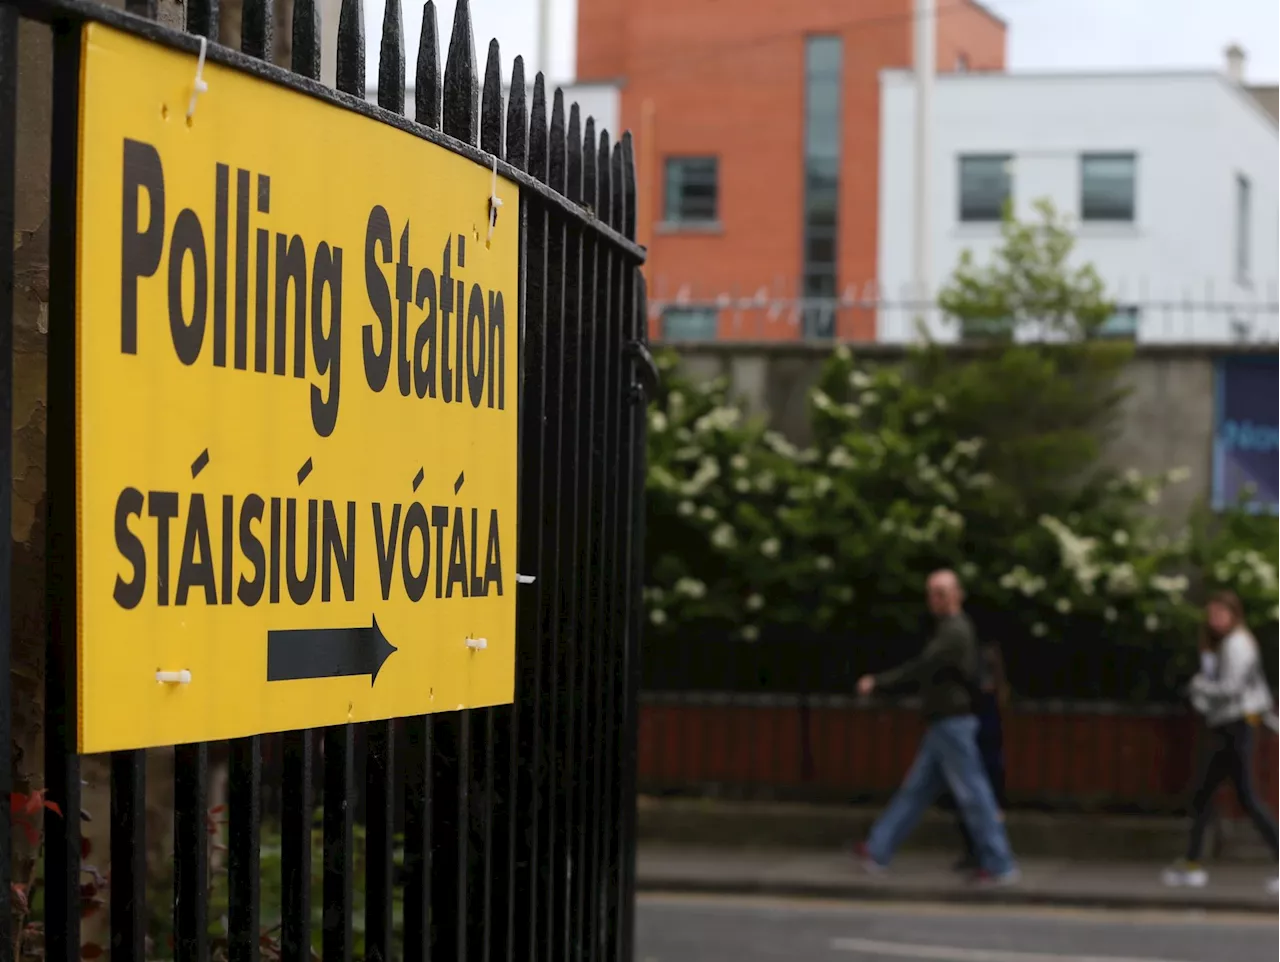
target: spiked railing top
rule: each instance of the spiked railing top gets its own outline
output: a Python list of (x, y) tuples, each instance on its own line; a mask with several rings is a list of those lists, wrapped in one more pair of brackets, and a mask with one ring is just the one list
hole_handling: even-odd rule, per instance
[[(218, 47), (219, 0), (186, 0), (187, 31), (215, 42), (208, 50), (208, 59), (370, 115), (487, 165), (497, 158), (499, 172), (567, 214), (595, 224), (639, 260), (644, 253), (636, 244), (636, 178), (634, 150), (629, 133), (616, 142), (574, 103), (567, 104), (562, 89), (548, 90), (544, 75), (537, 73), (529, 90), (523, 58), (515, 57), (504, 102), (499, 44), (494, 40), (488, 44), (482, 85), (474, 42), (469, 0), (457, 0), (446, 57), (442, 58), (435, 0), (424, 2), (417, 57), (413, 72), (414, 120), (405, 119), (406, 55), (400, 0), (385, 0), (377, 74), (377, 103), (382, 112), (366, 105), (366, 42), (363, 0), (341, 0), (337, 35), (335, 83), (339, 96), (321, 85), (321, 12), (318, 0), (294, 0), (287, 71), (273, 65), (277, 49), (274, 34), (276, 0), (243, 0), (240, 52)], [(183, 49), (192, 45), (156, 22), (157, 0), (126, 0), (127, 15), (105, 6), (90, 16)], [(51, 9), (72, 0), (48, 0)], [(153, 22), (140, 26), (137, 15)]]

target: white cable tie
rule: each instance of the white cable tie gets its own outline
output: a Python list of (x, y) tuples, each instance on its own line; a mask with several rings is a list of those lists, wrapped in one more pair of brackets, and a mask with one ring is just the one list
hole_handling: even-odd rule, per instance
[(207, 45), (207, 37), (199, 36), (200, 47), (195, 76), (193, 82), (192, 92), (187, 112), (187, 120), (193, 119), (197, 101), (199, 95), (208, 91), (208, 86), (203, 77), (203, 69), (206, 61)]
[(473, 650), (483, 650), (487, 648), (487, 639), (483, 638), (467, 638), (465, 643), (467, 647)]
[(517, 574), (516, 577), (517, 584), (533, 584), (536, 580), (536, 576), (531, 575)]
[(489, 199), (489, 222), (486, 243), (490, 243), (495, 228), (499, 208), (503, 206), (503, 202), (497, 193), (497, 158), (494, 154), (492, 168), (491, 191)]
[(157, 683), (168, 684), (179, 684), (183, 685), (190, 684), (191, 680), (191, 671), (184, 669), (179, 671), (157, 671), (155, 676)]

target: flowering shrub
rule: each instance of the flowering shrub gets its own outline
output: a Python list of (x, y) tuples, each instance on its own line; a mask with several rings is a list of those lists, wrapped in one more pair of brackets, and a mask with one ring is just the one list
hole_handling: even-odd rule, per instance
[[(1241, 593), (1256, 629), (1274, 634), (1277, 589), (1275, 519), (1232, 513), (1216, 524), (1201, 516), (1178, 538), (1162, 533), (1150, 511), (1166, 486), (1186, 480), (1185, 470), (1155, 478), (1097, 470), (1055, 492), (1041, 486), (1029, 497), (1009, 478), (1004, 458), (987, 437), (964, 434), (955, 401), (899, 365), (861, 366), (843, 347), (835, 352), (810, 396), (813, 445), (801, 451), (740, 411), (723, 380), (697, 386), (676, 373), (672, 356), (661, 357), (664, 388), (650, 411), (647, 604), (651, 636), (696, 636), (705, 632), (753, 641), (763, 633), (884, 638), (918, 636), (924, 578), (934, 568), (947, 565), (959, 571), (981, 629), (1002, 641), (1012, 674), (1031, 679), (1085, 658), (1092, 676), (1108, 675), (1129, 649), (1159, 650), (1163, 678), (1130, 671), (1125, 693), (1141, 696), (1168, 691), (1193, 665), (1197, 590), (1221, 584)], [(1098, 681), (1090, 694), (1118, 694)]]

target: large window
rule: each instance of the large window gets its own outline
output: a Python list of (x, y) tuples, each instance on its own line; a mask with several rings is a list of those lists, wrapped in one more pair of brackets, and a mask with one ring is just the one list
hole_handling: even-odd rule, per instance
[(662, 340), (667, 341), (714, 340), (717, 336), (717, 327), (718, 311), (713, 307), (669, 307), (664, 310), (662, 316)]
[(1135, 220), (1136, 174), (1136, 159), (1133, 153), (1094, 153), (1081, 156), (1081, 192), (1080, 207), (1082, 220), (1096, 222), (1131, 222)]
[(807, 39), (805, 53), (805, 94), (803, 252), (803, 296), (806, 305), (802, 313), (804, 335), (810, 337), (830, 337), (834, 335), (832, 304), (837, 296), (838, 176), (840, 167), (842, 44), (840, 37), (816, 36)]
[(666, 160), (665, 173), (665, 221), (671, 224), (682, 225), (712, 224), (718, 220), (718, 163), (716, 157), (673, 157)]
[(1012, 157), (1006, 154), (962, 155), (959, 160), (959, 217), (961, 222), (992, 222), (1002, 220), (1005, 204), (1012, 198)]
[(1251, 267), (1250, 236), (1251, 232), (1251, 183), (1245, 175), (1236, 175), (1236, 212), (1235, 265), (1237, 280), (1241, 283), (1249, 283)]

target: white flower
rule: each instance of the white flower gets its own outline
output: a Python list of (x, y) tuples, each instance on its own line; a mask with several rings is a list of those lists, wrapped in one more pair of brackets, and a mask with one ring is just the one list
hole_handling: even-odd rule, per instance
[(1110, 606), (1107, 606), (1104, 611), (1104, 619), (1108, 622), (1114, 622), (1117, 620), (1118, 614), (1115, 608)]
[(874, 391), (869, 390), (862, 393), (860, 397), (860, 401), (864, 407), (869, 407), (874, 405), (879, 402), (880, 398), (878, 394)]
[(684, 500), (678, 503), (677, 510), (678, 514), (684, 517), (692, 517), (696, 512), (696, 506), (690, 501)]
[(956, 442), (953, 446), (953, 452), (958, 456), (964, 458), (973, 458), (977, 456), (984, 446), (984, 442), (982, 438), (970, 438), (972, 439), (963, 440)]
[(848, 363), (852, 360), (852, 353), (846, 344), (842, 344), (836, 348), (834, 354), (837, 360), (843, 364)]
[(742, 639), (749, 642), (753, 642), (757, 640), (759, 636), (759, 631), (757, 627), (753, 625), (747, 625), (742, 627), (740, 632)]
[(789, 458), (795, 458), (799, 453), (797, 449), (781, 435), (774, 431), (767, 431), (763, 436), (764, 442), (778, 455)]
[(856, 419), (860, 417), (862, 412), (861, 408), (856, 404), (848, 402), (841, 405), (841, 412), (851, 419)]
[(1160, 593), (1175, 597), (1180, 597), (1189, 589), (1189, 580), (1184, 576), (1179, 575), (1169, 576), (1153, 575), (1150, 580), (1151, 588)]
[(709, 505), (704, 505), (698, 512), (700, 518), (705, 521), (713, 521), (717, 516), (715, 509)]
[(770, 558), (776, 557), (780, 551), (780, 541), (776, 538), (769, 538), (760, 544), (760, 550), (763, 555)]
[(748, 611), (757, 611), (763, 608), (764, 604), (764, 599), (759, 593), (753, 593), (745, 599), (745, 606)]
[(649, 429), (655, 433), (661, 433), (667, 430), (668, 422), (665, 414), (658, 410), (651, 410), (649, 417)]
[(1111, 569), (1107, 576), (1107, 591), (1113, 594), (1124, 595), (1132, 594), (1138, 587), (1137, 576), (1132, 564), (1123, 563)]
[(661, 609), (655, 609), (650, 612), (650, 622), (655, 625), (663, 625), (667, 620), (666, 612)]
[(1032, 625), (1031, 630), (1032, 635), (1036, 637), (1044, 637), (1047, 633), (1047, 628), (1042, 622), (1037, 622)]
[(970, 476), (967, 482), (967, 486), (971, 489), (978, 490), (990, 487), (994, 482), (993, 476), (987, 473), (979, 472)]
[(890, 534), (894, 532), (896, 526), (893, 519), (886, 517), (881, 520), (879, 526), (880, 529), (883, 533)]
[(826, 555), (819, 555), (814, 558), (815, 567), (820, 571), (831, 571), (834, 566), (832, 558)]
[(965, 561), (960, 566), (959, 573), (962, 578), (967, 581), (973, 580), (978, 575), (978, 568), (973, 562)]
[(727, 430), (737, 425), (741, 418), (741, 411), (734, 407), (717, 407), (701, 417), (694, 424), (695, 430), (701, 433)]
[(860, 390), (867, 388), (872, 382), (871, 377), (861, 370), (854, 370), (849, 374), (848, 379), (849, 385), (855, 389)]
[(813, 488), (815, 496), (822, 497), (830, 491), (833, 485), (831, 478), (826, 475), (820, 475), (815, 479)]
[(838, 600), (843, 603), (847, 603), (852, 601), (854, 596), (854, 591), (852, 587), (847, 585), (840, 585), (835, 590), (835, 595)]
[(1144, 627), (1149, 632), (1156, 632), (1160, 627), (1160, 622), (1158, 618), (1155, 614), (1148, 614), (1144, 620)]
[(712, 458), (703, 456), (693, 477), (683, 485), (683, 492), (688, 495), (699, 495), (703, 490), (720, 476), (719, 464)]
[(682, 595), (695, 600), (705, 597), (706, 593), (706, 586), (703, 582), (692, 578), (684, 577), (677, 580), (672, 590), (677, 594)]
[(750, 482), (744, 478), (739, 478), (734, 480), (734, 487), (737, 492), (745, 494), (750, 492), (751, 488)]
[(930, 412), (926, 411), (918, 411), (912, 415), (912, 422), (917, 426), (923, 426), (927, 424), (931, 418)]
[(815, 388), (812, 393), (812, 398), (814, 407), (821, 411), (829, 411), (833, 405), (831, 398), (824, 392)]
[(672, 391), (668, 396), (668, 407), (674, 416), (678, 417), (680, 411), (684, 409), (685, 399), (682, 393), (678, 391)]
[(737, 471), (745, 471), (749, 466), (749, 460), (744, 454), (735, 454), (730, 460), (730, 464), (733, 469)]
[(776, 487), (776, 478), (773, 473), (766, 471), (760, 474), (756, 480), (756, 487), (758, 491), (765, 493), (771, 492)]
[(1147, 488), (1144, 494), (1144, 500), (1148, 506), (1155, 506), (1159, 504), (1161, 499), (1161, 491), (1154, 485)]
[(1115, 545), (1119, 547), (1123, 547), (1127, 545), (1130, 539), (1127, 531), (1123, 529), (1118, 529), (1113, 533), (1112, 540)]
[(827, 458), (828, 465), (834, 468), (850, 468), (856, 466), (856, 461), (848, 450), (842, 446), (837, 446), (832, 449)]
[(736, 542), (736, 537), (732, 528), (727, 524), (722, 523), (715, 528), (711, 535), (710, 539), (713, 546), (723, 549), (731, 548)]
[(1184, 482), (1190, 478), (1191, 474), (1190, 469), (1184, 466), (1180, 466), (1169, 470), (1165, 476), (1167, 484), (1179, 484)]
[(939, 394), (934, 396), (933, 403), (937, 411), (942, 412), (946, 411), (948, 407), (948, 403), (944, 395)]
[(1063, 597), (1058, 599), (1055, 603), (1055, 607), (1058, 612), (1065, 615), (1070, 613), (1072, 609), (1071, 601), (1067, 598)]
[(1142, 479), (1142, 474), (1136, 469), (1130, 468), (1125, 470), (1122, 476), (1124, 482), (1131, 486), (1135, 486), (1141, 483)]

